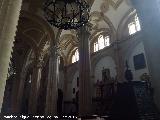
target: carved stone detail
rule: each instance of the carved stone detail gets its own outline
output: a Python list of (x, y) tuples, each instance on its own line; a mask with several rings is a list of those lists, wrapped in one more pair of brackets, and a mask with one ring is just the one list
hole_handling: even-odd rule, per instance
[(109, 9), (109, 2), (110, 1), (106, 0), (101, 4), (100, 8), (101, 12), (106, 13)]
[(109, 0), (110, 4), (112, 5), (114, 9), (117, 9), (123, 1), (124, 0)]

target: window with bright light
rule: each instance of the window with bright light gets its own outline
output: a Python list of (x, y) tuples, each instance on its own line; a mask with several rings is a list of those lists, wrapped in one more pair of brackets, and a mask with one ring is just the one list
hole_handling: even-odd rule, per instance
[(132, 22), (128, 24), (129, 34), (131, 35), (141, 30), (141, 28), (138, 16), (137, 15), (134, 17), (134, 21), (132, 21)]
[(109, 46), (110, 44), (110, 37), (109, 36), (105, 36), (101, 35), (97, 38), (99, 39), (94, 43), (94, 52), (96, 52), (104, 48), (105, 47)]
[(78, 61), (79, 59), (79, 55), (78, 48), (73, 55), (72, 58), (72, 63), (74, 63)]

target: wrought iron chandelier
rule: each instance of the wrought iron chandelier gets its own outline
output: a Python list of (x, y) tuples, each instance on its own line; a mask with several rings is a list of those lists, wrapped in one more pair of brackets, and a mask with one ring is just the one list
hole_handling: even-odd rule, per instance
[(76, 29), (82, 26), (88, 22), (89, 18), (89, 6), (85, 0), (46, 0), (45, 5), (44, 3), (44, 8), (45, 16), (46, 20), (52, 25), (58, 28), (63, 29)]

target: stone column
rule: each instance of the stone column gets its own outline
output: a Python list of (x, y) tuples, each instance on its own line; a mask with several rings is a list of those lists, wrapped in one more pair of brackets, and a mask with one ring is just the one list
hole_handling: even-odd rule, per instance
[(39, 61), (38, 57), (36, 57), (33, 66), (34, 64), (32, 77), (31, 84), (30, 94), (29, 103), (29, 107), (28, 105), (29, 109), (28, 110), (29, 114), (34, 115), (37, 113), (37, 101), (39, 93), (40, 82), (41, 76), (42, 62), (43, 61)]
[(160, 27), (160, 11), (159, 9), (160, 5), (157, 0), (131, 0), (134, 7), (136, 8), (138, 16), (139, 16), (141, 25), (142, 26), (142, 30), (144, 47), (146, 54), (149, 69), (152, 79), (152, 84), (154, 88), (155, 94), (155, 101), (159, 108), (160, 109), (160, 73), (159, 75), (160, 67), (160, 31), (159, 33)]
[[(19, 91), (18, 87), (19, 89), (19, 84), (21, 79), (20, 78), (21, 73), (20, 75), (20, 73), (16, 73), (16, 74), (14, 78), (13, 80), (12, 78), (13, 85), (12, 83), (11, 96), (11, 113), (16, 113), (17, 103), (18, 89)], [(15, 96), (16, 96), (16, 97), (15, 98)]]
[(116, 63), (117, 76), (116, 77), (117, 82), (123, 82), (124, 81), (124, 77), (125, 65), (124, 67), (125, 63), (124, 65), (124, 59), (123, 61), (124, 56), (122, 52), (121, 51), (118, 41), (117, 41), (114, 46), (115, 57)]
[[(63, 71), (64, 75), (64, 87), (63, 85), (64, 96), (66, 95), (67, 87), (68, 80), (67, 77), (67, 67), (65, 66)], [(65, 98), (66, 97), (64, 97), (64, 98)]]
[(20, 12), (22, 1), (23, 0), (0, 0), (0, 108), (1, 110), (3, 99), (5, 87), (7, 76), (9, 64), (12, 48), (15, 35), (15, 33), (17, 29), (16, 27), (18, 22)]
[(12, 109), (15, 109), (11, 112), (16, 113), (20, 113), (21, 111), (22, 97), (23, 97), (24, 85), (27, 75), (27, 73), (28, 69), (24, 68), (23, 67), (20, 77), (20, 81), (17, 95), (16, 101), (15, 108)]
[(58, 89), (57, 91), (58, 78), (59, 74), (58, 76), (58, 63), (57, 46), (55, 44), (54, 45), (52, 40), (51, 44), (49, 63), (49, 70), (48, 77), (47, 90), (46, 103), (45, 114), (48, 115), (57, 115), (57, 95)]
[(91, 113), (92, 96), (91, 95), (91, 77), (90, 73), (91, 69), (90, 56), (90, 46), (89, 39), (90, 33), (88, 32), (89, 26), (85, 25), (87, 26), (84, 26), (80, 28), (79, 37), (79, 77), (80, 81), (79, 86), (80, 84), (79, 89), (79, 115), (82, 116), (90, 115)]

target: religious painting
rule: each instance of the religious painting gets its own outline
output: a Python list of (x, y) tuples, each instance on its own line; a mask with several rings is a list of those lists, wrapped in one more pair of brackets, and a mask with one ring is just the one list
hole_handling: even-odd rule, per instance
[(142, 53), (137, 55), (136, 54), (133, 58), (135, 71), (136, 70), (138, 70), (146, 68), (146, 64), (144, 54)]

